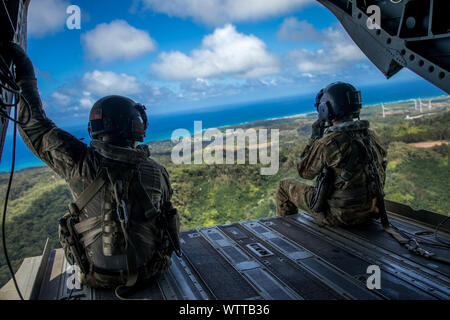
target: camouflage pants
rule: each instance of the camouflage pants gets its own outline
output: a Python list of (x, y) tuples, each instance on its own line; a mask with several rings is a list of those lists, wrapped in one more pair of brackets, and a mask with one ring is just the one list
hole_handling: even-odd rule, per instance
[(295, 179), (283, 179), (279, 183), (276, 196), (277, 206), (276, 210), (278, 216), (284, 216), (298, 213), (298, 208), (302, 209), (311, 216), (315, 218), (316, 222), (321, 225), (336, 225), (337, 221), (331, 215), (327, 215), (323, 213), (317, 213), (310, 210), (309, 205), (310, 200), (315, 194), (315, 189), (314, 187), (301, 182)]

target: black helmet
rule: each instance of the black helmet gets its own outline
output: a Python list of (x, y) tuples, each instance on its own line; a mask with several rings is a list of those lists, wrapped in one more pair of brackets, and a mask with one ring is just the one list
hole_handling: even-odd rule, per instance
[(316, 101), (315, 105), (319, 114), (319, 119), (330, 122), (335, 119), (341, 119), (350, 116), (353, 118), (359, 117), (360, 109), (362, 108), (361, 99), (361, 93), (355, 87), (350, 84), (341, 82), (336, 82), (329, 85), (318, 93), (316, 97)]
[(133, 101), (134, 100), (122, 96), (112, 95), (99, 99), (93, 106), (90, 113), (88, 128), (90, 136), (94, 139), (100, 134), (111, 135), (126, 140), (143, 142), (148, 125), (148, 121), (144, 106)]

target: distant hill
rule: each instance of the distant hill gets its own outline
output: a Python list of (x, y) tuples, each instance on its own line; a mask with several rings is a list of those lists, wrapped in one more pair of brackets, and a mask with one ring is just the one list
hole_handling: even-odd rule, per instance
[[(221, 224), (275, 215), (275, 191), (279, 180), (288, 177), (297, 177), (295, 164), (310, 135), (311, 125), (316, 116), (311, 114), (254, 122), (229, 128), (280, 128), (280, 171), (272, 176), (260, 176), (260, 165), (174, 165), (169, 158), (174, 144), (170, 141), (157, 141), (150, 144), (154, 158), (164, 164), (169, 172), (174, 192), (173, 203), (180, 210), (182, 228), (193, 228), (210, 225)], [(386, 198), (413, 206), (445, 214), (450, 213), (450, 202), (447, 197), (450, 187), (450, 174), (449, 165), (450, 145), (445, 143), (427, 148), (416, 147), (410, 143), (433, 141), (450, 141), (450, 101), (447, 97), (433, 101), (433, 109), (424, 108), (422, 113), (414, 108), (412, 102), (401, 102), (386, 104), (385, 119), (379, 106), (364, 108), (361, 117), (371, 121), (371, 126), (379, 135), (388, 148), (389, 156), (388, 172), (385, 190)], [(71, 199), (70, 191), (63, 180), (57, 176), (46, 166), (26, 169), (16, 172), (9, 204), (7, 229), (7, 244), (13, 264), (17, 269), (24, 257), (40, 255), (46, 238), (50, 238), (50, 242), (53, 247), (59, 247), (56, 231), (57, 219), (66, 212), (68, 203)], [(9, 279), (9, 274), (2, 254), (0, 260), (0, 287)], [(9, 174), (0, 172), (0, 194), (4, 195)]]

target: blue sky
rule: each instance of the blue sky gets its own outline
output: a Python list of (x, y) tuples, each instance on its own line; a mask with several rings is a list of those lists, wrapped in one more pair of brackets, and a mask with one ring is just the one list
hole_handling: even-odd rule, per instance
[[(335, 17), (326, 9), (312, 0), (139, 0), (120, 1), (100, 0), (93, 1), (32, 0), (29, 12), (28, 52), (37, 70), (38, 84), (48, 115), (59, 124), (85, 123), (90, 107), (97, 99), (109, 94), (126, 95), (146, 105), (152, 113), (163, 113), (286, 96), (312, 94), (329, 83), (338, 80), (349, 81), (358, 86), (385, 84), (388, 80), (368, 60), (345, 33)], [(405, 69), (388, 81), (404, 91), (411, 81), (428, 83)], [(81, 8), (81, 30), (68, 30), (66, 9), (71, 4)]]

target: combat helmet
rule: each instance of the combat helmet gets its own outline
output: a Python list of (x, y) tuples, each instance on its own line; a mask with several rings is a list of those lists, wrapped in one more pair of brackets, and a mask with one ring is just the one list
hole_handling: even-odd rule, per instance
[(116, 95), (111, 95), (102, 98), (95, 103), (91, 109), (90, 114), (88, 128), (90, 136), (95, 140), (100, 135), (110, 135), (124, 140), (133, 141), (138, 141), (143, 142), (148, 124), (148, 119), (145, 111), (145, 107), (129, 98)]
[(361, 94), (354, 86), (348, 83), (340, 82), (333, 82), (317, 94), (315, 106), (319, 114), (319, 119), (330, 122), (335, 119), (352, 118), (358, 118), (362, 107)]

